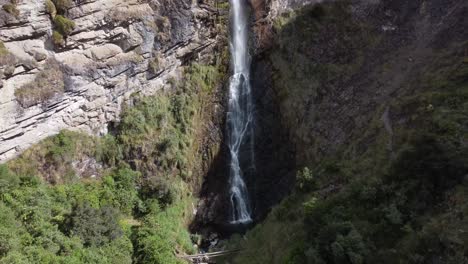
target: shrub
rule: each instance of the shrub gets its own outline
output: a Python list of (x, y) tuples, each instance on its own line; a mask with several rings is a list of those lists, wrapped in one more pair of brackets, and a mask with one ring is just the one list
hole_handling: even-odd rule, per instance
[(57, 10), (54, 3), (50, 0), (46, 0), (45, 2), (46, 8), (47, 13), (53, 18), (56, 16), (57, 12)]
[(318, 240), (319, 250), (324, 259), (328, 260), (327, 263), (348, 263), (357, 264), (364, 263), (364, 258), (369, 253), (361, 235), (350, 222), (337, 222), (335, 223), (330, 223), (322, 228), (319, 233), (317, 238)]
[(120, 161), (124, 160), (123, 159), (121, 148), (121, 147), (117, 142), (116, 138), (114, 136), (110, 135), (105, 135), (105, 136), (101, 138), (97, 147), (96, 154), (98, 160), (112, 167), (118, 165)]
[(164, 209), (160, 208), (157, 202), (149, 200), (149, 205), (150, 211), (143, 219), (144, 225), (137, 229), (134, 234), (135, 239), (134, 250), (135, 263), (155, 263), (174, 264), (181, 263), (174, 253), (174, 248), (190, 253), (194, 251), (191, 240), (190, 235), (184, 226), (184, 220), (187, 216), (186, 206), (188, 205), (188, 201), (179, 200), (174, 204)]
[(30, 83), (24, 85), (15, 91), (15, 95), (17, 100), (22, 107), (26, 108), (35, 105), (39, 104), (44, 103), (51, 99), (56, 95), (64, 92), (65, 85), (63, 79), (63, 74), (58, 63), (54, 61), (50, 60), (45, 64), (47, 68), (37, 74), (36, 78)]
[(19, 177), (18, 177), (12, 173), (6, 165), (0, 164), (0, 194), (5, 193), (11, 189), (18, 186), (19, 184)]
[[(10, 67), (10, 68), (15, 66), (16, 62), (17, 61), (15, 56), (9, 52), (7, 48), (6, 48), (4, 44), (0, 39), (0, 65), (6, 65)], [(7, 75), (9, 74), (4, 74)], [(7, 70), (6, 68), (5, 70)]]
[(76, 146), (76, 143), (73, 138), (66, 130), (62, 131), (56, 136), (52, 138), (52, 144), (48, 152), (47, 156), (49, 156), (49, 161), (53, 161), (56, 163), (62, 163), (68, 161), (70, 161), (74, 153), (74, 150)]
[(104, 184), (113, 194), (113, 200), (112, 202), (113, 206), (118, 207), (123, 214), (131, 215), (132, 211), (135, 206), (139, 202), (136, 184), (140, 177), (140, 175), (138, 172), (134, 171), (127, 167), (121, 167), (123, 168), (116, 169), (109, 177), (111, 178), (104, 179)]
[(311, 189), (316, 187), (316, 181), (314, 177), (312, 172), (310, 171), (308, 167), (304, 167), (302, 171), (298, 171), (296, 177), (297, 185), (300, 190), (307, 191)]
[(9, 53), (3, 42), (3, 41), (0, 40), (0, 56), (4, 56), (8, 54), (9, 54)]
[(65, 14), (70, 7), (71, 7), (73, 3), (72, 0), (52, 0), (55, 7), (59, 14)]
[(18, 18), (20, 13), (19, 12), (19, 11), (16, 6), (17, 5), (15, 5), (11, 3), (7, 3), (2, 6), (3, 10), (12, 15), (16, 17), (17, 18)]
[(75, 23), (67, 18), (61, 15), (57, 15), (54, 19), (54, 23), (57, 31), (62, 35), (65, 36), (69, 36), (67, 35), (71, 34), (75, 27)]
[(98, 209), (92, 207), (87, 203), (82, 203), (75, 206), (67, 221), (67, 226), (65, 227), (65, 232), (72, 236), (77, 236), (81, 238), (85, 246), (101, 246), (121, 236), (122, 236), (122, 231), (118, 223), (118, 213), (116, 209), (111, 207), (105, 207)]
[(65, 42), (63, 35), (57, 31), (54, 30), (52, 36), (52, 40), (54, 44), (54, 45), (58, 46), (62, 46), (66, 43)]
[(193, 64), (188, 68), (187, 73), (188, 82), (193, 88), (200, 89), (207, 92), (212, 91), (219, 80), (221, 76), (216, 67), (208, 65)]
[(426, 202), (439, 196), (446, 190), (461, 182), (468, 171), (468, 167), (465, 161), (467, 150), (460, 151), (450, 147), (449, 141), (440, 142), (436, 135), (424, 134), (416, 136), (410, 140), (406, 146), (402, 148), (397, 157), (393, 162), (389, 174), (386, 178), (387, 182), (397, 183), (405, 186), (405, 190), (408, 196), (413, 196), (416, 201), (420, 200)]

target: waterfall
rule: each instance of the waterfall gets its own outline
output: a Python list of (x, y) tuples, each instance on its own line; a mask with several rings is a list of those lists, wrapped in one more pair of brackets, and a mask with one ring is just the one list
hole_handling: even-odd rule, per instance
[(250, 81), (250, 58), (248, 44), (248, 18), (245, 6), (242, 0), (230, 0), (231, 4), (231, 33), (230, 48), (233, 70), (229, 86), (229, 98), (227, 118), (227, 125), (228, 143), (230, 155), (229, 166), (229, 179), (231, 210), (232, 208), (230, 223), (235, 224), (248, 223), (252, 221), (251, 214), (251, 209), (248, 190), (244, 180), (247, 169), (254, 167), (253, 130), (253, 108)]

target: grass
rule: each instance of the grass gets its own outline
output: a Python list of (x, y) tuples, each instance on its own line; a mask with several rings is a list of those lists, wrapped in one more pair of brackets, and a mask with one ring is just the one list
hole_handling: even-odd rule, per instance
[(99, 142), (94, 138), (80, 133), (68, 131), (62, 131), (59, 135), (49, 138), (25, 151), (20, 157), (10, 162), (9, 165), (14, 173), (20, 175), (35, 175), (52, 183), (70, 183), (77, 180), (74, 169), (72, 165), (73, 161), (80, 160), (97, 156), (98, 152), (94, 150), (97, 146)]
[(61, 46), (65, 44), (65, 41), (63, 35), (57, 31), (54, 30), (52, 36), (52, 43), (53, 41), (54, 45)]
[(47, 13), (51, 16), (52, 19), (56, 16), (57, 12), (56, 6), (55, 6), (54, 2), (53, 2), (50, 0), (46, 0), (45, 3)]
[(14, 55), (10, 53), (2, 41), (0, 41), (0, 65), (5, 65), (8, 67), (15, 66), (17, 60)]
[(30, 83), (26, 84), (15, 90), (15, 96), (20, 105), (25, 108), (40, 104), (44, 104), (51, 100), (55, 96), (63, 94), (65, 87), (63, 79), (63, 74), (58, 63), (54, 61), (50, 60), (45, 65), (44, 69), (36, 75), (35, 79)]
[[(64, 15), (67, 11), (73, 4), (72, 0), (52, 0), (54, 7), (57, 11), (59, 14)], [(49, 5), (46, 0), (46, 4), (48, 8), (48, 10), (52, 10), (51, 11), (54, 9), (49, 9)]]
[(4, 56), (9, 54), (9, 52), (5, 45), (4, 45), (3, 41), (0, 41), (0, 56)]
[[(464, 58), (467, 43), (456, 43), (446, 50), (439, 50), (428, 59), (431, 63), (424, 66), (403, 85), (406, 94), (393, 95), (388, 104), (376, 107), (368, 113), (368, 122), (361, 128), (348, 130), (351, 139), (328, 155), (318, 152), (315, 145), (320, 141), (320, 135), (313, 135), (313, 141), (308, 142), (302, 135), (311, 136), (311, 127), (305, 125), (304, 115), (309, 111), (320, 116), (323, 103), (323, 96), (338, 91), (340, 81), (358, 73), (364, 60), (363, 47), (371, 49), (377, 44), (380, 38), (371, 34), (367, 26), (351, 20), (345, 4), (326, 4), (319, 10), (312, 8), (285, 15), (276, 24), (278, 43), (270, 57), (274, 70), (274, 88), (279, 98), (282, 116), (293, 131), (299, 146), (298, 154), (310, 170), (299, 169), (297, 188), (281, 204), (275, 207), (264, 222), (256, 226), (243, 237), (232, 238), (233, 248), (244, 247), (245, 251), (226, 263), (426, 263), (436, 260), (445, 263), (465, 263), (468, 250), (466, 246), (467, 237), (464, 231), (468, 226), (464, 218), (468, 196), (468, 186), (466, 182), (468, 151), (466, 140), (468, 128), (468, 108), (466, 103), (468, 91), (467, 74), (468, 68)], [(392, 126), (392, 135), (387, 131), (382, 121), (382, 114), (388, 109)], [(318, 46), (327, 55), (306, 57)], [(335, 39), (331, 42), (326, 41), (330, 36)], [(310, 188), (303, 188), (312, 180)], [(334, 29), (337, 36), (329, 35)]]
[(54, 22), (55, 28), (61, 35), (66, 36), (70, 35), (74, 29), (75, 27), (75, 23), (69, 19), (61, 15), (56, 15), (53, 20)]
[[(250, 263), (261, 264), (265, 263), (278, 264), (287, 263), (289, 256), (296, 247), (300, 247), (305, 237), (305, 233), (300, 231), (305, 228), (303, 223), (301, 201), (305, 198), (300, 196), (294, 196), (285, 200), (280, 204), (274, 207), (270, 213), (270, 217), (257, 225), (243, 237), (237, 235), (230, 239), (227, 244), (230, 248), (237, 249), (244, 249), (244, 251), (233, 259), (231, 263)], [(262, 245), (260, 248), (258, 245)], [(298, 205), (294, 207), (291, 206)]]
[[(213, 66), (192, 66), (203, 71), (187, 69), (181, 82), (175, 82), (174, 91), (144, 98), (134, 98), (134, 107), (124, 109), (121, 121), (115, 136), (110, 135), (100, 138), (69, 131), (64, 131), (39, 143), (23, 153), (20, 157), (0, 166), (0, 262), (49, 263), (133, 263), (184, 263), (174, 253), (195, 253), (187, 227), (192, 217), (192, 206), (195, 202), (192, 192), (193, 184), (199, 184), (198, 174), (190, 172), (200, 165), (201, 156), (196, 156), (199, 146), (196, 142), (203, 128), (197, 121), (204, 113), (203, 100), (210, 94), (204, 90), (214, 90), (207, 85), (219, 85), (212, 77), (200, 76), (214, 71), (206, 69)], [(80, 178), (75, 163), (84, 160), (93, 160), (102, 166), (94, 178)], [(110, 233), (102, 228), (103, 220), (111, 216), (115, 218)]]

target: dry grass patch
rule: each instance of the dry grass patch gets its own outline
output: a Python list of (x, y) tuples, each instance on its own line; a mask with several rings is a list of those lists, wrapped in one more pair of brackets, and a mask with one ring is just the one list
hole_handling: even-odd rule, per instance
[(48, 101), (58, 94), (63, 94), (65, 85), (63, 79), (63, 74), (58, 63), (52, 60), (46, 61), (46, 68), (37, 75), (35, 79), (31, 82), (21, 87), (15, 91), (16, 98), (21, 106), (25, 108), (35, 105), (44, 103)]
[(15, 56), (10, 53), (1, 40), (0, 43), (0, 68), (3, 66), (11, 66), (16, 64), (16, 60)]
[(2, 6), (2, 9), (6, 12), (12, 15), (17, 18), (19, 17), (20, 13), (15, 4), (11, 3), (7, 3)]
[(57, 10), (55, 4), (50, 0), (46, 0), (45, 3), (47, 12), (51, 17), (52, 19), (55, 18), (56, 14), (57, 14)]

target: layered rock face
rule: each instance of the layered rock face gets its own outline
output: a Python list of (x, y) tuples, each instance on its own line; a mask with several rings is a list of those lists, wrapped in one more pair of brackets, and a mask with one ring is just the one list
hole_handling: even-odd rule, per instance
[[(44, 1), (23, 0), (15, 5), (19, 13), (16, 17), (0, 9), (0, 40), (4, 47), (0, 52), (3, 57), (0, 62), (0, 162), (13, 157), (33, 144), (44, 138), (57, 133), (62, 129), (80, 130), (95, 134), (106, 134), (108, 122), (117, 120), (122, 107), (134, 93), (153, 94), (178, 77), (179, 67), (194, 59), (210, 60), (210, 50), (216, 41), (217, 34), (215, 24), (216, 10), (208, 4), (196, 4), (187, 0), (139, 1), (135, 0), (125, 1), (112, 0), (74, 1), (71, 7), (66, 10), (66, 17), (75, 23), (73, 30), (60, 46), (53, 44), (53, 31), (57, 26), (48, 12)], [(45, 98), (42, 94), (35, 100), (19, 100), (20, 94), (27, 99), (48, 85), (61, 88), (51, 92)]]

